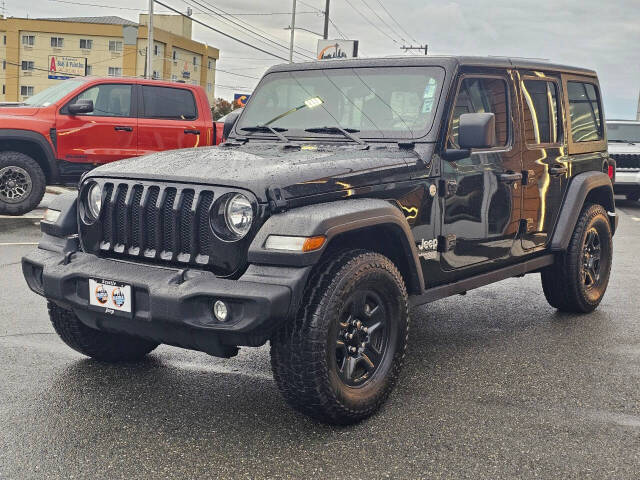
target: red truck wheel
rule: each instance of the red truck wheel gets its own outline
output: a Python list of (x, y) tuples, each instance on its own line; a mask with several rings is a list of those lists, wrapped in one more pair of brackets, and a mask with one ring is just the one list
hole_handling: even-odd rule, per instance
[(0, 153), (0, 214), (11, 215), (21, 215), (30, 211), (37, 207), (45, 193), (46, 183), (44, 172), (37, 162), (27, 155), (19, 152), (8, 151)]

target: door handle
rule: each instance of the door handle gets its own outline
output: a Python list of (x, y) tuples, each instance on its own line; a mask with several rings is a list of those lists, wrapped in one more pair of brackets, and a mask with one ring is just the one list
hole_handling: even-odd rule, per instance
[(200, 135), (200, 131), (196, 129), (185, 129), (184, 132), (186, 134)]
[(125, 131), (129, 132), (133, 131), (133, 127), (127, 126), (116, 126), (115, 125), (114, 130), (119, 131)]
[(517, 172), (519, 173), (506, 173), (498, 174), (498, 179), (500, 182), (507, 183), (511, 183), (519, 181), (521, 181), (523, 176), (522, 173)]
[(567, 173), (568, 169), (566, 166), (560, 165), (555, 165), (550, 167), (548, 171), (549, 175), (556, 176), (561, 175)]

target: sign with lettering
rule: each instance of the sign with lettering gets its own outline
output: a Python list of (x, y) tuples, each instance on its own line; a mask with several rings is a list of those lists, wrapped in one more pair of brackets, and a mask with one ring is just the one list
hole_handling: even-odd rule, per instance
[(78, 76), (85, 76), (86, 74), (87, 61), (86, 57), (72, 57), (68, 56), (48, 55), (49, 71), (48, 78), (62, 80)]
[(328, 40), (323, 39), (318, 40), (317, 49), (317, 59), (322, 60), (340, 58), (352, 58), (357, 57), (358, 51), (358, 40)]

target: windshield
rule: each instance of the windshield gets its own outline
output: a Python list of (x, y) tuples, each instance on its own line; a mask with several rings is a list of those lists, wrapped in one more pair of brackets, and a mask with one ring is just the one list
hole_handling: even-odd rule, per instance
[(45, 107), (55, 103), (84, 83), (84, 80), (70, 79), (59, 84), (46, 89), (39, 93), (30, 97), (23, 102), (26, 105), (37, 107)]
[(607, 135), (609, 141), (620, 142), (620, 141), (629, 142), (640, 142), (640, 123), (635, 124), (607, 123)]
[(360, 67), (271, 73), (265, 77), (247, 105), (237, 127), (239, 134), (245, 128), (260, 126), (276, 118), (269, 126), (288, 130), (287, 137), (296, 136), (310, 137), (304, 130), (310, 128), (338, 126), (353, 132), (360, 132), (357, 136), (367, 138), (418, 138), (427, 134), (432, 124), (445, 71), (440, 67), (392, 67), (382, 68)]

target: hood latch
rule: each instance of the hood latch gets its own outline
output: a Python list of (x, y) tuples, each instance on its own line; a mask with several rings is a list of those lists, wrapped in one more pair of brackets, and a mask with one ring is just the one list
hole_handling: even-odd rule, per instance
[(287, 209), (288, 204), (287, 200), (283, 198), (282, 192), (280, 187), (272, 185), (268, 187), (266, 192), (269, 202), (270, 208), (273, 213), (278, 213), (283, 211)]

